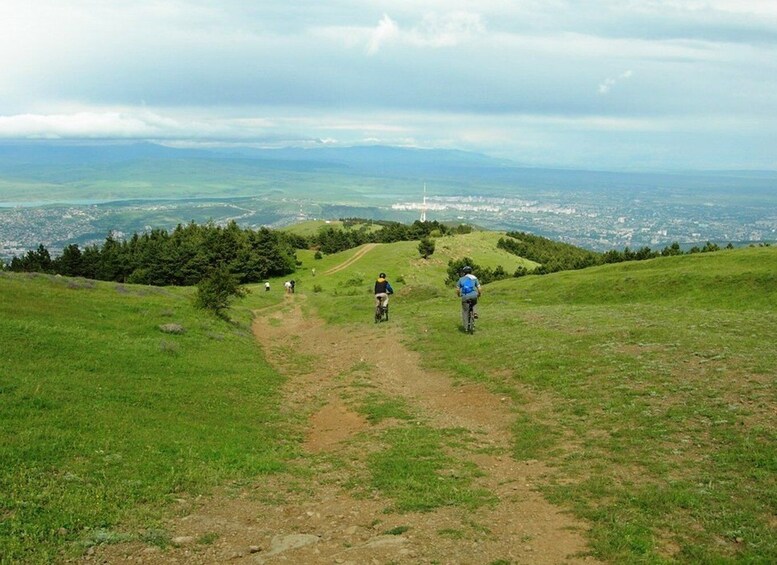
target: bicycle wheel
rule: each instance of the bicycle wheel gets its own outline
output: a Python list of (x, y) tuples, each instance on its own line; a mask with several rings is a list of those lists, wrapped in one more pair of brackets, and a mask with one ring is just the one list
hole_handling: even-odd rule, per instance
[(382, 309), (380, 305), (378, 305), (377, 307), (376, 305), (375, 316), (375, 323), (379, 323), (381, 321), (382, 317)]
[(468, 319), (467, 330), (469, 333), (473, 333), (475, 324), (474, 311), (474, 306), (470, 301), (468, 304)]

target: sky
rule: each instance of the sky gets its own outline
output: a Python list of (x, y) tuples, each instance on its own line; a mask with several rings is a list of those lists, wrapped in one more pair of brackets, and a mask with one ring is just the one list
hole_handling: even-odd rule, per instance
[(521, 165), (620, 170), (731, 169), (777, 169), (777, 0), (298, 0), (3, 0), (0, 4), (0, 139), (149, 140), (178, 146), (251, 145), (258, 147), (384, 145), (468, 150), (510, 159)]

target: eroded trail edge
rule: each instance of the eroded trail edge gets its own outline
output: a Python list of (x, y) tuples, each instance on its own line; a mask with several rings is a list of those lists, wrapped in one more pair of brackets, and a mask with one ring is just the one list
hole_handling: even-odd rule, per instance
[[(517, 462), (510, 456), (510, 429), (515, 417), (511, 401), (475, 384), (457, 385), (450, 376), (423, 370), (418, 354), (407, 349), (392, 324), (366, 325), (357, 328), (328, 325), (301, 307), (305, 295), (298, 295), (273, 310), (258, 311), (252, 328), (269, 361), (286, 377), (284, 407), (297, 421), (304, 440), (302, 456), (295, 463), (298, 472), (258, 479), (256, 483), (194, 502), (171, 526), (178, 546), (165, 552), (126, 555), (127, 561), (213, 563), (227, 561), (267, 563), (489, 563), (493, 562), (545, 564), (595, 562), (586, 552), (584, 525), (545, 500), (535, 489), (547, 471), (539, 461)], [(477, 466), (476, 486), (492, 494), (496, 502), (471, 509), (447, 505), (427, 512), (397, 512), (391, 499), (369, 488), (368, 455), (384, 448), (380, 435), (392, 427), (420, 424), (455, 431), (467, 441), (449, 448), (451, 456)], [(371, 424), (359, 408), (367, 396), (399, 400), (415, 415), (412, 421), (388, 419)], [(217, 540), (207, 545), (195, 542), (210, 533)]]

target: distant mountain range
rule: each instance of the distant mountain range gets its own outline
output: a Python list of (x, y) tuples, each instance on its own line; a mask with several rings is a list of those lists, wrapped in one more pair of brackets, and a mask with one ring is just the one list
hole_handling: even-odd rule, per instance
[(266, 149), (246, 147), (208, 148), (178, 148), (147, 142), (130, 143), (108, 142), (104, 143), (32, 141), (0, 143), (0, 168), (24, 165), (74, 165), (121, 163), (142, 160), (186, 160), (193, 159), (250, 160), (268, 164), (273, 163), (284, 163), (290, 168), (309, 168), (312, 163), (326, 168), (337, 167), (358, 169), (362, 172), (369, 170), (379, 174), (384, 170), (413, 169), (449, 169), (453, 167), (502, 168), (515, 166), (512, 162), (476, 153), (457, 150), (425, 149), (384, 146), (364, 146), (333, 148), (294, 148)]
[(113, 165), (154, 161), (221, 161), (219, 168), (230, 162), (255, 169), (302, 171), (322, 170), (368, 176), (425, 179), (432, 178), (519, 184), (540, 187), (584, 189), (611, 187), (615, 184), (631, 188), (670, 187), (715, 189), (716, 185), (730, 190), (732, 178), (765, 183), (760, 188), (773, 188), (777, 178), (777, 171), (704, 171), (659, 173), (639, 172), (618, 172), (525, 167), (513, 161), (460, 150), (412, 148), (374, 145), (370, 146), (266, 149), (246, 147), (181, 148), (147, 142), (70, 142), (42, 140), (0, 142), (0, 174), (23, 175), (33, 167), (51, 167), (59, 169), (93, 166), (103, 170)]

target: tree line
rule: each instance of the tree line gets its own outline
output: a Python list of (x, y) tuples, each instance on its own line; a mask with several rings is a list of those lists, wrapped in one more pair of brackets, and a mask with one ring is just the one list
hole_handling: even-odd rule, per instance
[[(495, 268), (478, 265), (472, 258), (466, 257), (449, 261), (447, 267), (447, 277), (445, 283), (452, 286), (461, 276), (464, 265), (471, 267), (474, 274), (482, 284), (512, 277), (520, 277), (528, 275), (541, 275), (564, 270), (573, 270), (610, 263), (644, 260), (661, 256), (670, 256), (718, 251), (720, 247), (714, 243), (708, 242), (703, 246), (694, 246), (685, 253), (680, 247), (679, 243), (675, 242), (660, 251), (655, 251), (646, 246), (634, 251), (627, 247), (622, 251), (615, 250), (599, 253), (525, 232), (506, 232), (507, 237), (498, 239), (497, 247), (516, 255), (540, 264), (531, 271), (520, 265), (513, 273), (509, 273), (500, 265)], [(733, 249), (733, 245), (729, 243), (725, 249)]]
[[(90, 245), (82, 249), (76, 244), (69, 244), (58, 257), (53, 258), (43, 244), (20, 257), (13, 258), (7, 268), (19, 272), (38, 272), (110, 281), (161, 286), (170, 285), (189, 286), (199, 284), (217, 268), (228, 271), (238, 284), (253, 283), (294, 272), (297, 265), (295, 250), (311, 248), (329, 255), (365, 244), (420, 240), (419, 251), (424, 258), (434, 253), (434, 237), (472, 232), (472, 227), (466, 224), (452, 227), (436, 221), (405, 223), (347, 218), (342, 220), (344, 228), (328, 226), (309, 236), (261, 228), (257, 230), (241, 228), (233, 221), (223, 227), (212, 223), (179, 225), (171, 232), (159, 228), (121, 241), (110, 234), (101, 245)], [(599, 253), (525, 232), (509, 232), (496, 243), (499, 248), (540, 264), (531, 271), (521, 267), (509, 274), (501, 265), (493, 269), (476, 265), (469, 257), (449, 262), (447, 283), (457, 280), (461, 266), (470, 265), (483, 284), (504, 278), (586, 268), (597, 265), (719, 250), (719, 245), (710, 242), (684, 252), (676, 241), (659, 252), (646, 247), (633, 251), (628, 248)]]
[(21, 257), (13, 257), (8, 269), (19, 272), (38, 272), (110, 281), (162, 286), (171, 285), (188, 286), (198, 284), (217, 266), (225, 266), (241, 284), (257, 282), (272, 276), (280, 276), (293, 272), (296, 267), (294, 240), (282, 232), (263, 228), (258, 230), (242, 229), (234, 221), (223, 227), (212, 223), (179, 225), (171, 232), (163, 229), (155, 229), (143, 234), (134, 234), (131, 238), (121, 241), (111, 235), (100, 245), (90, 245), (82, 249), (76, 244), (67, 245), (59, 257), (53, 258), (43, 244)]
[[(335, 253), (365, 244), (420, 240), (429, 242), (431, 237), (470, 232), (472, 226), (464, 225), (450, 227), (436, 221), (426, 222), (417, 221), (409, 225), (391, 221), (376, 221), (353, 218), (342, 219), (345, 229), (328, 226), (309, 236), (262, 228), (255, 230), (241, 228), (233, 221), (222, 227), (212, 223), (179, 225), (171, 232), (157, 228), (122, 241), (109, 234), (101, 245), (93, 244), (82, 249), (76, 244), (67, 245), (59, 257), (53, 257), (43, 244), (19, 257), (13, 257), (7, 269), (18, 272), (37, 272), (109, 281), (162, 286), (170, 285), (185, 286), (195, 285), (206, 279), (214, 269), (224, 267), (241, 284), (258, 282), (270, 277), (283, 276), (294, 272), (297, 266), (295, 251), (299, 249), (315, 249), (328, 254)], [(425, 248), (427, 254), (433, 253), (433, 243)]]
[[(603, 253), (599, 253), (524, 232), (506, 232), (506, 238), (500, 238), (497, 244), (499, 248), (526, 259), (540, 264), (532, 272), (520, 267), (513, 276), (522, 276), (528, 274), (545, 274), (565, 270), (574, 270), (603, 264), (644, 260), (662, 256), (671, 256), (687, 254), (680, 247), (679, 243), (675, 242), (665, 247), (660, 251), (656, 251), (647, 246), (635, 250), (625, 247), (623, 251), (611, 250)], [(688, 250), (687, 255), (721, 250), (718, 245), (709, 241), (703, 246), (694, 246)], [(733, 245), (729, 243), (725, 248), (732, 249)]]

